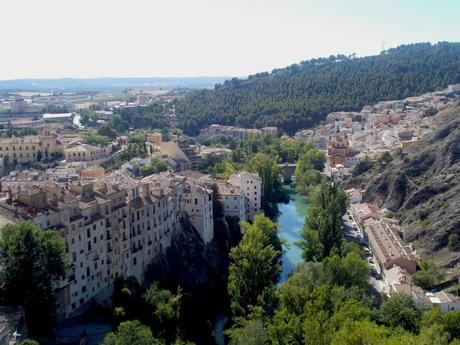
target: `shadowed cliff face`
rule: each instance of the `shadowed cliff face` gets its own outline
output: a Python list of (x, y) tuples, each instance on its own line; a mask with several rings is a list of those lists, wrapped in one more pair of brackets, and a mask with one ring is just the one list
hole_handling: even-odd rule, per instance
[(183, 296), (183, 305), (181, 311), (181, 318), (184, 325), (185, 338), (194, 341), (198, 344), (215, 344), (212, 334), (212, 324), (217, 315), (228, 311), (229, 305), (227, 293), (228, 263), (228, 254), (231, 246), (235, 245), (240, 240), (239, 227), (234, 224), (230, 226), (220, 220), (216, 223), (214, 240), (210, 243), (205, 245), (197, 232), (186, 221), (182, 225), (182, 230), (173, 235), (171, 246), (167, 249), (163, 255), (158, 255), (148, 270), (147, 281), (159, 281), (164, 286), (174, 291), (180, 286)]
[(392, 161), (386, 164), (375, 163), (371, 169), (342, 182), (345, 188), (355, 187), (365, 189), (364, 200), (377, 203), (378, 205), (391, 211), (401, 222), (404, 240), (413, 244), (418, 253), (424, 256), (432, 256), (440, 264), (446, 267), (452, 267), (460, 261), (460, 252), (447, 249), (449, 235), (455, 233), (460, 234), (460, 103), (441, 112), (436, 115), (436, 127), (432, 134), (407, 148), (407, 152), (401, 155), (396, 152), (392, 153)]

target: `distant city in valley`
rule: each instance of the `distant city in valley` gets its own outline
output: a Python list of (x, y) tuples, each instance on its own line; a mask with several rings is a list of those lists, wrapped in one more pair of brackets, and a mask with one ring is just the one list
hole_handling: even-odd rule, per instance
[(45, 79), (28, 79), (0, 80), (0, 90), (30, 91), (53, 92), (70, 92), (93, 91), (119, 91), (132, 88), (157, 89), (164, 89), (169, 90), (179, 88), (210, 88), (217, 84), (229, 79), (229, 77), (200, 77), (178, 78), (150, 78), (146, 77), (138, 78), (119, 78), (114, 77), (110, 78), (67, 78)]

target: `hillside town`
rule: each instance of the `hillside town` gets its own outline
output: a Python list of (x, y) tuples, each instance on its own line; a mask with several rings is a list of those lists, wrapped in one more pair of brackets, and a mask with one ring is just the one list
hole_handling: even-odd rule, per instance
[(370, 106), (366, 106), (359, 112), (334, 112), (327, 115), (326, 124), (300, 131), (295, 134), (295, 139), (313, 143), (318, 149), (327, 150), (327, 172), (335, 181), (351, 174), (352, 168), (360, 161), (367, 159), (376, 160), (384, 153), (404, 149), (411, 145), (416, 144), (422, 137), (436, 129), (437, 125), (433, 117), (437, 112), (456, 102), (460, 97), (460, 84), (449, 85), (446, 89), (400, 100), (382, 101)]
[[(133, 276), (142, 283), (147, 268), (152, 259), (170, 247), (175, 234), (189, 223), (196, 230), (205, 244), (214, 238), (213, 203), (213, 186), (217, 189), (224, 215), (250, 221), (261, 212), (262, 182), (260, 176), (242, 171), (234, 174), (224, 181), (196, 171), (203, 160), (222, 162), (232, 158), (232, 150), (224, 146), (205, 146), (190, 138), (177, 137), (165, 140), (160, 132), (147, 132), (143, 139), (147, 155), (133, 158), (111, 171), (101, 166), (127, 149), (129, 138), (121, 135), (107, 145), (86, 143), (75, 113), (44, 113), (38, 120), (11, 120), (5, 126), (12, 129), (35, 127), (38, 134), (19, 137), (0, 138), (0, 155), (4, 176), (1, 180), (0, 216), (3, 224), (29, 220), (43, 228), (55, 228), (65, 241), (67, 255), (71, 264), (71, 274), (59, 285), (60, 317), (67, 318), (83, 313), (94, 301), (103, 304), (109, 300), (114, 279)], [(308, 142), (326, 153), (325, 174), (333, 180), (339, 180), (351, 174), (353, 168), (363, 160), (375, 160), (385, 153), (404, 149), (435, 129), (433, 115), (460, 98), (460, 85), (450, 85), (447, 89), (397, 101), (385, 101), (363, 108), (361, 112), (337, 112), (328, 114), (325, 124), (297, 132), (293, 138), (283, 135), (281, 139)], [(369, 262), (376, 277), (382, 281), (382, 292), (391, 295), (402, 293), (410, 295), (415, 302), (428, 306), (438, 305), (444, 311), (460, 309), (459, 299), (445, 292), (427, 293), (411, 282), (410, 275), (416, 272), (418, 254), (409, 244), (403, 244), (399, 222), (386, 216), (375, 204), (362, 203), (362, 190), (348, 190), (350, 205), (348, 216), (353, 235), (369, 254)], [(223, 136), (244, 140), (254, 136), (269, 135), (277, 138), (280, 134), (276, 127), (253, 129), (230, 126), (212, 125), (200, 131), (203, 137)], [(95, 112), (101, 125), (110, 121), (117, 107), (146, 107), (152, 99), (140, 93), (134, 103), (119, 103)], [(153, 160), (164, 161), (168, 171), (142, 177), (139, 171)], [(34, 100), (3, 101), (3, 106), (9, 106), (12, 112), (33, 110)], [(27, 170), (32, 163), (42, 165), (43, 170)], [(13, 168), (21, 166), (27, 167), (23, 171)], [(173, 113), (168, 120), (175, 122)], [(72, 101), (66, 97), (64, 103)]]
[(85, 175), (84, 170), (65, 179), (60, 172), (51, 169), (45, 172), (18, 172), (3, 179), (1, 192), (4, 196), (0, 204), (0, 212), (3, 222), (31, 221), (43, 228), (55, 228), (65, 241), (66, 249), (71, 265), (71, 275), (60, 284), (60, 316), (65, 318), (82, 313), (93, 301), (108, 302), (115, 278), (135, 276), (142, 283), (147, 267), (154, 257), (168, 248), (175, 233), (179, 232), (189, 222), (198, 233), (204, 243), (209, 243), (214, 237), (212, 186), (217, 186), (219, 199), (222, 203), (224, 215), (235, 216), (242, 220), (251, 220), (261, 212), (261, 180), (257, 175), (245, 172), (234, 174), (226, 181), (213, 179), (209, 176), (190, 171), (179, 174), (166, 172), (142, 178), (136, 178), (119, 169), (101, 178)]

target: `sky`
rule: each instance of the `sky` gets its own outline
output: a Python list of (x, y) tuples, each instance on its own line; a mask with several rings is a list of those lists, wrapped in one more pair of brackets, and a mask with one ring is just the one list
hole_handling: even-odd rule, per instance
[(415, 42), (460, 41), (460, 0), (161, 0), (3, 0), (1, 8), (0, 33), (0, 80), (21, 78), (102, 77), (177, 77), (200, 76), (244, 76), (287, 66), (307, 59), (330, 55), (355, 53), (359, 56), (378, 54), (382, 49)]

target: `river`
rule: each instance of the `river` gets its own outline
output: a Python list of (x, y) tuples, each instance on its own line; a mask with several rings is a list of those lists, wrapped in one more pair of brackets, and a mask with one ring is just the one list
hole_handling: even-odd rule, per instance
[(278, 204), (278, 207), (280, 214), (278, 218), (278, 226), (280, 239), (284, 240), (282, 260), (282, 271), (279, 278), (279, 283), (284, 282), (302, 260), (301, 250), (294, 244), (301, 239), (300, 233), (303, 227), (308, 208), (307, 200), (302, 196), (296, 193), (293, 188), (287, 187), (290, 198), (289, 203), (286, 204), (282, 203)]
[[(289, 204), (279, 203), (278, 208), (280, 213), (278, 220), (279, 237), (284, 240), (282, 260), (282, 271), (279, 278), (279, 283), (283, 283), (301, 261), (302, 263), (301, 250), (294, 244), (301, 239), (300, 232), (304, 223), (308, 208), (308, 203), (304, 197), (296, 193), (291, 186), (286, 187), (289, 194)], [(223, 333), (228, 317), (224, 315), (219, 315), (214, 324), (214, 335), (217, 345), (225, 345), (225, 338)]]

